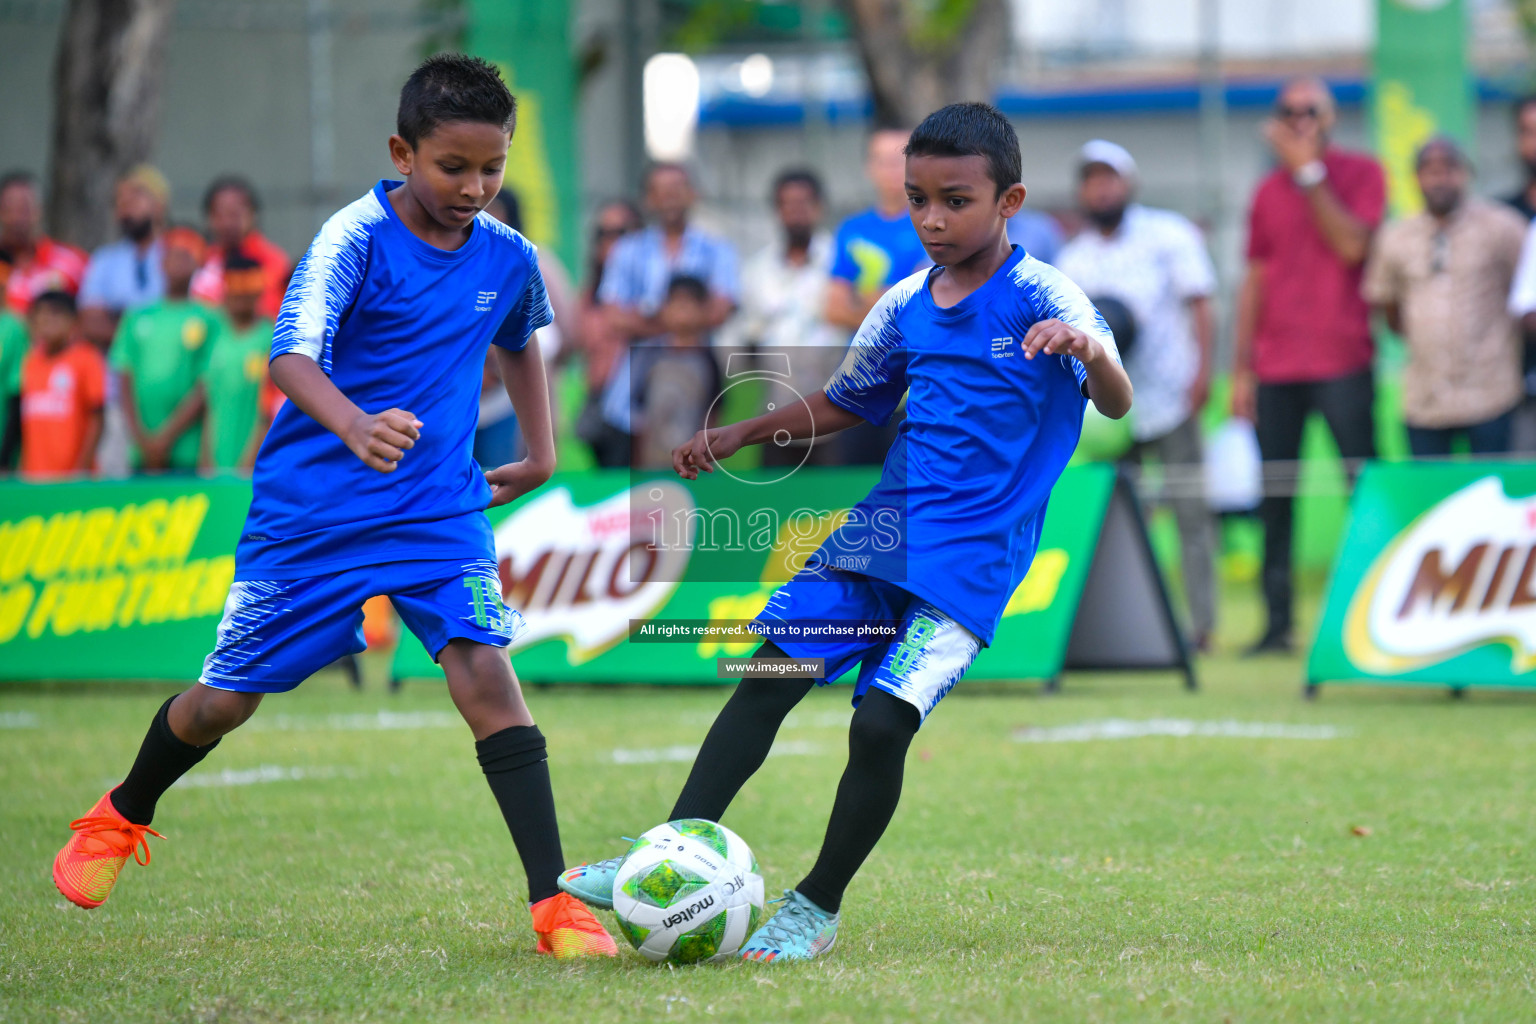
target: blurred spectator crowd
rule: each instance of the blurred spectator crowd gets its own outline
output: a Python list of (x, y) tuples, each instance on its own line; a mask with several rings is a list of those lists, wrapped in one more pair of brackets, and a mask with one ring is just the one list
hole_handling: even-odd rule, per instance
[(86, 471), (118, 476), (136, 472), (248, 469), (281, 396), (268, 383), (266, 365), (276, 314), (293, 265), (286, 254), (258, 231), (259, 198), (248, 182), (234, 176), (214, 180), (204, 195), (205, 230), (166, 225), (170, 186), (155, 168), (140, 165), (117, 182), (114, 197), (116, 239), (88, 254), (43, 234), (38, 183), (27, 173), (10, 173), (0, 179), (0, 273), (6, 305), (0, 313), (0, 396), (4, 407), (0, 467), (36, 479)]
[[(1305, 422), (1319, 412), (1349, 470), (1376, 454), (1376, 327), (1386, 326), (1403, 341), (1402, 415), (1413, 456), (1495, 455), (1536, 449), (1528, 340), (1536, 330), (1536, 98), (1515, 107), (1525, 188), (1497, 202), (1472, 194), (1473, 165), (1454, 139), (1433, 137), (1416, 154), (1422, 212), (1386, 223), (1386, 177), (1373, 157), (1334, 146), (1335, 101), (1323, 81), (1301, 77), (1284, 85), (1264, 134), (1275, 164), (1251, 197), (1244, 273), (1233, 306), (1229, 400), (1232, 422), (1250, 434), (1263, 463), (1264, 589), (1269, 622), (1254, 651), (1290, 649), (1292, 499)], [(168, 183), (153, 167), (137, 167), (116, 184), (116, 239), (88, 254), (44, 235), (38, 183), (24, 172), (0, 177), (0, 409), (0, 469), (38, 478), (71, 473), (248, 470), (282, 396), (267, 381), (265, 358), (293, 260), (259, 232), (260, 197), (241, 177), (221, 177), (206, 188), (201, 228), (167, 225)], [(752, 399), (763, 407), (821, 387), (863, 318), (886, 289), (929, 264), (906, 211), (902, 130), (880, 127), (868, 134), (866, 169), (872, 205), (835, 225), (828, 223), (821, 180), (810, 168), (784, 168), (767, 198), (778, 228), (773, 243), (749, 255), (695, 223), (696, 182), (686, 165), (654, 164), (640, 183), (640, 203), (618, 198), (594, 209), (586, 265), (574, 278), (547, 252), (540, 257), (556, 323), (541, 334), (545, 359), (581, 385), (553, 390), (571, 405), (555, 417), (600, 467), (668, 467), (672, 448), (721, 415), (738, 354), (782, 356), (782, 367)], [(1028, 207), (1010, 223), (1011, 240), (1082, 285), (1113, 329), (1136, 391), (1126, 461), (1192, 471), (1204, 464), (1216, 367), (1219, 284), (1200, 229), (1182, 214), (1139, 204), (1136, 158), (1111, 140), (1086, 142), (1076, 159), (1077, 210), (1060, 219)], [(1215, 521), (1197, 472), (1186, 472), (1187, 485), (1166, 490), (1178, 529), (1191, 635), (1203, 647), (1213, 629)], [(763, 466), (880, 464), (898, 427), (861, 427), (818, 443), (765, 446)], [(487, 467), (519, 457), (516, 417), (490, 361), (486, 366), (474, 456)], [(489, 212), (519, 227), (514, 181)]]

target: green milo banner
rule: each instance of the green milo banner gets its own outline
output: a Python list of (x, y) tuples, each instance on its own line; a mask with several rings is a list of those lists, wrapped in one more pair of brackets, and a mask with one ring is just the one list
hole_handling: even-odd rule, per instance
[(1458, 463), (1369, 463), (1357, 483), (1348, 530), (1337, 560), (1307, 671), (1309, 690), (1328, 680), (1467, 687), (1471, 686), (1536, 687), (1536, 463)]
[[(630, 635), (639, 622), (745, 622), (760, 612), (776, 587), (791, 577), (877, 479), (878, 469), (803, 470), (771, 487), (755, 486), (751, 478), (720, 474), (691, 482), (661, 476), (648, 480), (613, 471), (560, 477), (532, 497), (492, 512), (505, 601), (523, 614), (528, 627), (510, 649), (520, 678), (536, 682), (718, 683), (715, 658), (751, 654), (759, 640)], [(1069, 469), (1053, 492), (1035, 564), (1010, 600), (994, 644), (977, 661), (970, 678), (1051, 679), (1061, 672), (1069, 635), (1115, 480), (1111, 466), (1088, 466)], [(395, 667), (403, 678), (437, 673), (436, 667), (420, 644), (406, 634)], [(634, 524), (653, 516), (671, 528), (690, 522), (691, 535), (652, 547), (635, 535)]]
[(1470, 146), (1474, 100), (1467, 62), (1466, 13), (1463, 0), (1377, 0), (1377, 34), (1371, 103), (1376, 149), (1387, 173), (1391, 211), (1398, 217), (1420, 211), (1423, 201), (1415, 179), (1413, 161), (1418, 147), (1434, 134), (1449, 134)]
[[(744, 637), (676, 641), (653, 631), (651, 642), (630, 636), (639, 623), (751, 619), (875, 481), (877, 469), (804, 470), (770, 488), (725, 474), (692, 483), (658, 475), (653, 480), (620, 472), (563, 474), (532, 495), (490, 514), (496, 533), (503, 597), (528, 623), (511, 653), (521, 677), (534, 682), (718, 682), (715, 658), (751, 653), (757, 641)], [(243, 478), (186, 478), (43, 485), (0, 483), (0, 679), (194, 679), (213, 640), (234, 568), (233, 553), (251, 493)], [(1104, 592), (1093, 604), (1108, 609), (1116, 599), (1134, 599), (1136, 609), (1167, 609), (1140, 526), (1106, 531), (1104, 523), (1131, 522), (1125, 491), (1108, 465), (1069, 468), (1053, 493), (1034, 565), (1009, 602), (994, 645), (977, 660), (972, 678), (1053, 679), (1066, 667), (1154, 667), (1154, 660), (1132, 648), (1109, 650), (1137, 630), (1126, 624), (1134, 609), (1116, 612), (1112, 638), (1077, 611), (1086, 587)], [(403, 676), (437, 675), (436, 665), (407, 631), (395, 656)], [(661, 526), (663, 543), (649, 544), (636, 532), (637, 517)], [(1111, 559), (1102, 556), (1109, 535), (1119, 536)], [(1152, 579), (1149, 590), (1127, 585), (1132, 579)]]

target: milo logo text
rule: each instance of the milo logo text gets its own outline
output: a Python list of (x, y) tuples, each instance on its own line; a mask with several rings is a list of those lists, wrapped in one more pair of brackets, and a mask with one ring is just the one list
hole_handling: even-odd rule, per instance
[(1509, 499), (1499, 478), (1490, 476), (1465, 487), (1422, 514), (1379, 555), (1350, 603), (1345, 620), (1345, 651), (1353, 662), (1371, 672), (1399, 672), (1443, 661), (1471, 648), (1497, 642), (1510, 647), (1515, 672), (1536, 668), (1536, 498)]
[(557, 486), (528, 502), (496, 525), (496, 539), (502, 595), (507, 605), (520, 612), (528, 624), (513, 650), (559, 636), (567, 640), (569, 660), (576, 665), (591, 659), (628, 636), (629, 620), (650, 618), (668, 601), (685, 570), (690, 551), (652, 546), (638, 539), (631, 525), (659, 512), (694, 508), (691, 493), (680, 484), (651, 482), (642, 488), (618, 492), (591, 506), (577, 507), (568, 488)]

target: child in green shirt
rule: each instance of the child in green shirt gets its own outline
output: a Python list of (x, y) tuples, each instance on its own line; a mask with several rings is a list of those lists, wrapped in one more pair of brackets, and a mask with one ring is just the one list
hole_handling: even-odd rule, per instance
[(166, 298), (126, 313), (119, 326), (110, 354), (110, 364), (117, 373), (123, 410), (133, 441), (134, 468), (146, 470), (196, 470), (200, 455), (204, 398), (198, 385), (220, 326), (217, 312), (188, 301), (191, 278), (203, 261), (206, 247), (200, 235), (187, 228), (175, 228), (165, 233), (163, 265), (166, 279)]
[(265, 432), (266, 422), (258, 413), (273, 335), (273, 321), (257, 315), (257, 307), (267, 287), (267, 272), (261, 264), (239, 253), (227, 256), (223, 266), (224, 323), (211, 347), (201, 381), (206, 407), (200, 465), (205, 469), (250, 470)]

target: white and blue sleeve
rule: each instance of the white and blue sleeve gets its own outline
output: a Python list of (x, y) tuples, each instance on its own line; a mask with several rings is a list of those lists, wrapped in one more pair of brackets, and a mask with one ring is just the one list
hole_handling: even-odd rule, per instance
[(553, 323), (554, 315), (537, 261), (536, 249), (524, 240), (528, 261), (528, 276), (522, 294), (506, 316), (493, 339), (493, 344), (510, 351), (522, 350), (534, 332)]
[(850, 344), (842, 363), (824, 389), (829, 400), (877, 425), (884, 425), (895, 411), (907, 389), (908, 384), (904, 366), (900, 364), (899, 354), (902, 338), (897, 321), (901, 312), (924, 285), (928, 273), (924, 270), (912, 275), (893, 286), (875, 303)]
[[(1027, 257), (1015, 270), (1035, 320), (1057, 319), (1094, 337), (1117, 364), (1122, 362), (1112, 333), (1097, 309), (1077, 285), (1057, 269)], [(1088, 398), (1086, 368), (1074, 357), (1060, 354), (1061, 365), (1072, 373), (1083, 396)]]
[(323, 226), (296, 267), (276, 320), (270, 358), (295, 352), (312, 358), (328, 375), (331, 370), (331, 350), (336, 333), (355, 300), (366, 274), (373, 227), (387, 216), (372, 192), (334, 214)]

